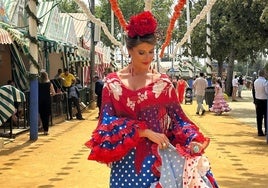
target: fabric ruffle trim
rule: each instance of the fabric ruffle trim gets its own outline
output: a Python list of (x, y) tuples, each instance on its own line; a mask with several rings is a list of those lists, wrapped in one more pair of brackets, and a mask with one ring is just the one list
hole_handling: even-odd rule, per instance
[[(137, 145), (140, 139), (138, 132), (138, 129), (144, 129), (147, 127), (145, 123), (141, 122), (131, 121), (127, 121), (124, 119), (120, 119), (120, 122), (116, 121), (108, 125), (99, 125), (93, 133), (92, 137), (89, 141), (84, 144), (92, 150), (89, 156), (88, 155), (88, 160), (95, 160), (99, 162), (108, 164), (112, 162), (120, 160), (124, 156), (133, 148)], [(120, 126), (124, 124), (126, 122), (124, 129), (120, 129), (120, 131), (113, 135), (114, 130)], [(108, 143), (109, 147), (104, 147), (104, 143)], [(103, 134), (101, 133), (106, 132), (110, 134)]]
[[(190, 125), (185, 125), (184, 127), (180, 128), (178, 128), (168, 133), (169, 137), (173, 137), (173, 140), (172, 138), (171, 142), (174, 146), (178, 144), (179, 144), (186, 147), (190, 144), (191, 141), (193, 141), (197, 142), (202, 143), (207, 140), (199, 130), (197, 126), (193, 124), (188, 124)], [(174, 136), (171, 136), (172, 135)]]

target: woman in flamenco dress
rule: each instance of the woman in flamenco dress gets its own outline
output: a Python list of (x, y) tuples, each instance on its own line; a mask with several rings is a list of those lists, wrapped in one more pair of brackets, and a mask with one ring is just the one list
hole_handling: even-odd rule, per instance
[(207, 158), (202, 155), (210, 140), (202, 134), (197, 126), (187, 118), (178, 102), (175, 88), (167, 75), (159, 73), (150, 66), (155, 54), (156, 37), (155, 33), (157, 26), (157, 22), (153, 15), (148, 11), (132, 16), (127, 27), (127, 32), (126, 43), (129, 55), (131, 59), (129, 65), (115, 73), (111, 73), (105, 78), (102, 96), (102, 101), (101, 112), (97, 127), (93, 132), (90, 140), (86, 142), (86, 146), (91, 149), (88, 159), (107, 164), (111, 168), (110, 177), (110, 188), (131, 188), (192, 187), (196, 186), (214, 188), (218, 187), (214, 178), (211, 172)]
[(224, 98), (223, 92), (222, 89), (222, 82), (220, 78), (218, 78), (216, 82), (215, 89), (215, 93), (212, 107), (209, 109), (211, 112), (215, 112), (217, 114), (215, 115), (220, 115), (224, 112), (228, 112), (232, 110), (231, 109)]
[(188, 83), (181, 77), (180, 76), (177, 83), (177, 86), (178, 100), (181, 105), (183, 103), (185, 91), (187, 87), (189, 87)]

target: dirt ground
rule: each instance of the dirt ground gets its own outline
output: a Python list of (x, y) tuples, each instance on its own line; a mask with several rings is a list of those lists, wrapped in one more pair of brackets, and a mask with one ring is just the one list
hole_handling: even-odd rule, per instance
[[(81, 188), (108, 188), (109, 178), (109, 168), (105, 165), (92, 161), (87, 160), (89, 150), (84, 146), (96, 124), (97, 110), (90, 110), (82, 115), (87, 119), (83, 121), (74, 120), (55, 125), (50, 128), (50, 135), (44, 136), (40, 133), (37, 141), (29, 141), (29, 133), (25, 133), (17, 137), (12, 141), (5, 145), (0, 151), (0, 159), (1, 163), (0, 172), (0, 177), (1, 187), (18, 188), (60, 188), (64, 187)], [(210, 160), (213, 173), (218, 183), (221, 188), (265, 188), (268, 184), (268, 168), (265, 167), (268, 163), (268, 146), (265, 137), (258, 137), (256, 133), (256, 128), (249, 124), (245, 123), (245, 119), (252, 116), (252, 111), (248, 110), (247, 105), (253, 105), (249, 100), (244, 103), (237, 102), (229, 104), (234, 108), (231, 112), (218, 116), (210, 112), (206, 112), (204, 116), (199, 116), (195, 114), (196, 104), (186, 105), (182, 105), (185, 112), (192, 120), (198, 124), (202, 132), (207, 136), (211, 138), (211, 142), (205, 154)], [(238, 113), (237, 109), (241, 111), (240, 116), (234, 115)], [(245, 108), (245, 113), (242, 112)]]

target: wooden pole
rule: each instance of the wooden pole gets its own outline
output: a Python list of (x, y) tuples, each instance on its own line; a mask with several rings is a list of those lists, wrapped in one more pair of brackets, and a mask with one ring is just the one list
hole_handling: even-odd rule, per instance
[[(29, 49), (32, 60), (30, 57), (30, 95), (29, 100), (30, 98), (30, 110), (29, 108), (30, 116), (30, 140), (37, 140), (38, 138), (38, 81), (37, 77), (39, 72), (38, 68), (34, 62), (38, 62), (38, 48), (37, 43), (33, 42), (33, 40), (30, 40)], [(34, 17), (30, 15), (28, 20), (29, 22), (29, 34), (32, 39), (37, 39), (37, 22), (34, 18)], [(36, 1), (32, 0), (29, 0), (29, 8), (32, 14), (36, 16), (37, 10)]]

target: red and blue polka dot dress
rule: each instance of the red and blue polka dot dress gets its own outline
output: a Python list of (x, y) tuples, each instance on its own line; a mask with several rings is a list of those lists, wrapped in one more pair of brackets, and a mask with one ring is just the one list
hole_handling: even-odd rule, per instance
[[(143, 88), (135, 91), (131, 90), (124, 85), (116, 73), (111, 73), (105, 79), (102, 98), (102, 112), (96, 129), (94, 130), (91, 138), (86, 144), (91, 150), (88, 159), (108, 164), (111, 168), (110, 183), (110, 188), (161, 188), (162, 181), (171, 181), (164, 178), (165, 173), (171, 173), (160, 171), (164, 169), (163, 164), (166, 164), (158, 149), (156, 144), (152, 142), (148, 139), (139, 137), (138, 129), (150, 129), (157, 132), (166, 134), (173, 146), (179, 146), (181, 153), (176, 151), (176, 156), (173, 156), (176, 162), (177, 174), (175, 179), (177, 183), (176, 187), (182, 187), (185, 182), (185, 174), (190, 170), (185, 165), (186, 159), (184, 155), (189, 151), (188, 146), (191, 141), (204, 142), (206, 138), (199, 131), (198, 127), (186, 117), (178, 102), (176, 92), (168, 77), (164, 74), (158, 79)], [(208, 179), (207, 187), (217, 188), (217, 184), (209, 170), (205, 178)], [(172, 188), (176, 186), (171, 184)], [(169, 150), (163, 151), (168, 152)]]

